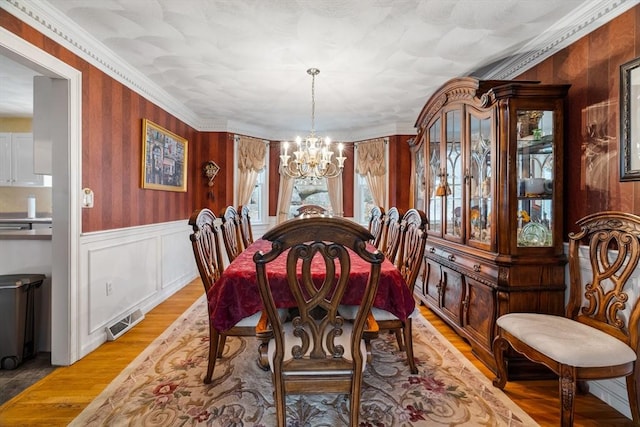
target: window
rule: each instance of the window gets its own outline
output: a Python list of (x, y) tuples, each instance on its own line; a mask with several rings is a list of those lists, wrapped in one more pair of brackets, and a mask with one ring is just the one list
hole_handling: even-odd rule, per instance
[(300, 206), (311, 204), (322, 206), (332, 212), (332, 209), (328, 193), (326, 178), (312, 179), (300, 178), (296, 178), (294, 182), (290, 207), (289, 210), (289, 216), (293, 217)]
[[(267, 224), (269, 220), (268, 217), (268, 176), (269, 170), (269, 142), (265, 140), (264, 142), (267, 148), (265, 155), (265, 166), (257, 175), (256, 182), (248, 204), (246, 206), (250, 209), (251, 224)], [(234, 143), (234, 172), (234, 182), (238, 183), (238, 152), (239, 136), (235, 134)], [(238, 206), (238, 196), (236, 187), (234, 197), (234, 204)]]
[(374, 205), (372, 195), (365, 178), (356, 172), (356, 177), (355, 181), (356, 189), (354, 193), (355, 201), (355, 207), (354, 212), (355, 220), (361, 224), (368, 224), (371, 210)]
[(268, 167), (266, 165), (265, 168), (258, 174), (255, 186), (250, 201), (247, 205), (250, 211), (250, 215), (252, 223), (268, 223), (266, 202), (268, 197), (267, 183), (266, 176), (268, 176), (267, 171)]

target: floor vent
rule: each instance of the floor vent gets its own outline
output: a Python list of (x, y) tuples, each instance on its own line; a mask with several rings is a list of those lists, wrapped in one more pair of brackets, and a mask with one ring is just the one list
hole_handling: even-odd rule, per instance
[(144, 317), (144, 315), (139, 308), (133, 312), (122, 319), (106, 327), (108, 341), (113, 341), (122, 335), (142, 320)]

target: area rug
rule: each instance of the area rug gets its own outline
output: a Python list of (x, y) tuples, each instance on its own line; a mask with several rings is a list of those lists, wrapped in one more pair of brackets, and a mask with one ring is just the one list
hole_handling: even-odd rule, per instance
[[(257, 364), (257, 339), (229, 337), (222, 358), (217, 360), (212, 383), (205, 385), (202, 380), (207, 368), (208, 345), (207, 310), (204, 297), (197, 301), (118, 376), (70, 425), (77, 426), (276, 426), (271, 374), (260, 369)], [(420, 315), (414, 321), (414, 348), (419, 375), (410, 374), (403, 352), (399, 352), (393, 335), (382, 333), (373, 343), (373, 363), (368, 365), (364, 374), (359, 426), (536, 426), (536, 422), (499, 390)], [(348, 423), (348, 397), (341, 395), (287, 396), (287, 426), (340, 426)]]

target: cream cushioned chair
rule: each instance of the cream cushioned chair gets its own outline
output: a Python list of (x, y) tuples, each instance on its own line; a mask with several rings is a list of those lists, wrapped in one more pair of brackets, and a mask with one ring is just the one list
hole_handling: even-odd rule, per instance
[[(497, 319), (498, 333), (493, 343), (493, 350), (498, 373), (492, 384), (502, 389), (507, 381), (507, 368), (504, 354), (510, 347), (533, 361), (547, 365), (559, 378), (561, 405), (561, 426), (572, 426), (574, 414), (574, 396), (577, 389), (584, 391), (588, 389), (585, 381), (621, 377), (626, 377), (627, 392), (632, 415), (635, 425), (640, 424), (638, 393), (639, 376), (637, 359), (639, 348), (640, 306), (638, 299), (640, 295), (636, 278), (629, 279), (636, 269), (640, 255), (640, 217), (624, 212), (603, 212), (590, 215), (578, 221), (579, 232), (569, 234), (570, 297), (565, 317), (532, 313), (512, 313), (501, 316)], [(588, 280), (582, 280), (582, 271), (589, 266), (592, 273)], [(581, 247), (588, 258), (589, 265), (581, 265)]]

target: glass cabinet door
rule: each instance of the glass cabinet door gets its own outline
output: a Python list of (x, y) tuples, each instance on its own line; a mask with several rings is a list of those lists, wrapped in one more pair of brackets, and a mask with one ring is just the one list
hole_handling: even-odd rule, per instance
[(484, 118), (477, 117), (473, 114), (469, 114), (468, 118), (469, 130), (469, 164), (467, 174), (469, 182), (469, 212), (467, 216), (467, 223), (469, 240), (475, 240), (487, 245), (491, 242), (491, 228), (492, 214), (491, 209), (493, 200), (492, 183), (492, 130), (490, 117)]
[(422, 146), (415, 152), (415, 173), (414, 204), (414, 208), (426, 211), (426, 185), (427, 179), (425, 163), (424, 146)]
[(527, 110), (518, 110), (516, 166), (517, 186), (517, 225), (518, 247), (544, 247), (553, 246), (553, 237), (551, 219), (553, 215), (554, 179), (554, 154), (556, 142), (553, 126), (554, 122), (553, 111)]
[(445, 159), (446, 163), (444, 166), (442, 180), (445, 184), (445, 209), (446, 227), (445, 231), (446, 235), (459, 239), (462, 235), (462, 202), (463, 192), (462, 157), (461, 134), (461, 110), (453, 110), (446, 113), (446, 134)]
[(441, 184), (441, 170), (440, 154), (441, 144), (441, 121), (439, 118), (429, 127), (429, 143), (427, 147), (429, 151), (429, 177), (428, 181), (429, 185), (428, 192), (429, 201), (427, 214), (429, 221), (429, 226), (430, 234), (442, 236), (442, 203)]

